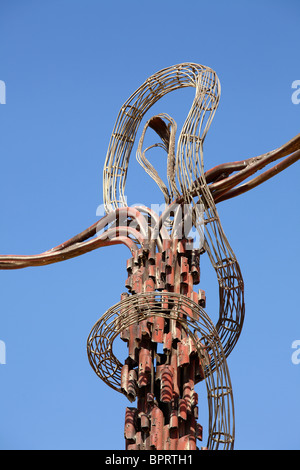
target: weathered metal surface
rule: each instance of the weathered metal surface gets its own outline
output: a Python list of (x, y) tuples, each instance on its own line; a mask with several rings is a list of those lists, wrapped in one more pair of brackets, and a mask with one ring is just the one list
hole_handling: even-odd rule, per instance
[[(196, 449), (196, 439), (202, 440), (202, 427), (198, 422), (198, 396), (194, 388), (199, 381), (206, 380), (210, 413), (207, 445), (201, 448), (232, 448), (234, 437), (231, 417), (233, 413), (232, 393), (226, 360), (238, 340), (244, 321), (244, 285), (238, 262), (224, 234), (215, 204), (248, 191), (275, 175), (300, 159), (300, 134), (275, 150), (254, 158), (223, 164), (204, 172), (203, 143), (219, 101), (220, 84), (216, 73), (208, 67), (191, 63), (183, 63), (161, 70), (147, 79), (121, 108), (111, 137), (103, 173), (104, 202), (107, 213), (102, 219), (69, 240), (39, 255), (27, 256), (4, 255), (0, 257), (0, 269), (17, 269), (32, 266), (41, 266), (66, 260), (105, 246), (125, 244), (133, 254), (127, 263), (126, 293), (122, 294), (120, 303), (108, 310), (94, 326), (88, 340), (88, 353), (90, 362), (98, 376), (113, 388), (125, 394), (131, 402), (137, 400), (137, 407), (126, 408), (124, 432), (127, 450), (146, 449)], [(128, 209), (124, 192), (129, 159), (139, 125), (146, 111), (167, 93), (183, 87), (194, 87), (196, 91), (192, 106), (181, 131), (176, 150), (175, 139), (177, 126), (173, 118), (165, 114), (152, 117), (146, 123), (138, 146), (137, 159), (163, 192), (167, 207), (160, 217), (144, 206)], [(204, 312), (206, 302), (205, 292), (201, 289), (196, 293), (192, 287), (200, 282), (199, 255), (206, 251), (217, 275), (220, 297), (219, 319), (215, 327)], [(167, 186), (145, 156), (150, 147), (143, 151), (144, 136), (149, 126), (157, 133), (162, 142), (154, 145), (163, 148), (167, 155)], [(187, 235), (177, 235), (188, 222), (189, 216), (203, 243), (200, 249), (193, 249)], [(128, 344), (128, 357), (124, 365), (112, 353), (112, 344), (117, 335)], [(247, 178), (271, 163), (286, 156), (284, 160), (262, 174), (241, 185)], [(191, 205), (188, 219), (180, 213), (184, 205)], [(172, 212), (174, 219), (170, 224), (170, 230), (165, 227)], [(146, 220), (150, 215), (155, 222), (154, 226)], [(199, 204), (204, 212), (199, 215)]]
[[(210, 415), (210, 426), (207, 430), (210, 447), (220, 447), (219, 435), (226, 436), (222, 440), (223, 448), (232, 448), (233, 436), (230, 426), (234, 421), (231, 415), (233, 411), (230, 380), (228, 375), (225, 357), (217, 334), (201, 306), (205, 297), (204, 290), (200, 295), (193, 290), (193, 286), (200, 278), (200, 267), (197, 267), (198, 276), (192, 276), (192, 251), (185, 252), (185, 244), (176, 241), (170, 241), (160, 256), (153, 256), (152, 250), (145, 250), (143, 256), (134, 257), (127, 262), (127, 279), (128, 293), (121, 294), (121, 302), (112, 308), (94, 327), (88, 340), (90, 361), (97, 374), (111, 386), (125, 394), (131, 402), (137, 401), (137, 406), (126, 410), (125, 423), (126, 449), (148, 450), (153, 449), (197, 449), (197, 441), (203, 438), (202, 425), (198, 423), (198, 395), (195, 389), (197, 383), (204, 380), (209, 391), (208, 396)], [(121, 339), (128, 344), (128, 356), (124, 364), (120, 365), (112, 353), (112, 342), (119, 331)], [(166, 264), (169, 271), (171, 283), (165, 284)], [(155, 284), (152, 280), (155, 271)]]
[[(132, 415), (139, 418), (135, 420), (134, 431), (131, 426), (125, 435), (127, 449), (192, 450), (197, 448), (196, 441), (202, 439), (202, 426), (196, 421), (198, 417), (198, 396), (194, 388), (199, 381), (204, 379), (203, 365), (195, 342), (178, 321), (157, 314), (157, 306), (152, 302), (154, 316), (132, 325), (121, 332), (121, 338), (128, 343), (129, 358), (137, 357), (132, 352), (138, 346), (138, 361), (130, 361), (121, 369), (121, 390), (130, 400), (128, 385), (124, 385), (131, 371), (136, 371), (136, 391), (138, 402), (135, 415), (132, 410), (128, 419), (128, 408), (126, 412), (125, 423), (132, 425), (133, 420)], [(171, 290), (188, 295), (193, 300), (203, 304), (205, 293), (202, 289), (199, 296), (190, 286), (198, 283), (200, 279), (199, 253), (195, 250), (186, 257), (185, 245), (169, 240), (163, 242), (163, 251), (155, 256), (148, 254), (141, 259), (143, 269), (131, 259), (127, 263), (128, 279), (126, 283), (130, 295), (134, 296), (142, 292), (149, 293), (161, 289), (166, 293)], [(182, 308), (177, 314), (184, 323), (184, 317), (196, 318), (191, 304)], [(171, 298), (166, 295), (165, 301), (161, 303), (161, 310), (168, 309)], [(159, 343), (163, 343), (163, 352), (159, 353), (157, 349)]]

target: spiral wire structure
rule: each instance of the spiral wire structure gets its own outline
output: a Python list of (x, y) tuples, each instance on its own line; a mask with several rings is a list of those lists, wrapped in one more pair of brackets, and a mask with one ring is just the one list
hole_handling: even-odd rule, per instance
[[(149, 332), (148, 345), (154, 343), (154, 324), (164, 325), (166, 335), (173, 334), (172, 341), (189, 340), (190, 356), (184, 364), (187, 372), (195, 362), (202, 371), (195, 381), (205, 380), (209, 414), (207, 449), (233, 449), (235, 430), (233, 396), (227, 362), (227, 358), (235, 346), (242, 330), (245, 312), (243, 279), (237, 259), (224, 233), (216, 207), (217, 203), (246, 192), (272, 177), (300, 159), (300, 134), (278, 148), (259, 156), (217, 166), (205, 172), (203, 144), (220, 100), (220, 82), (212, 68), (193, 63), (181, 63), (161, 70), (149, 77), (129, 98), (120, 109), (110, 140), (103, 171), (103, 195), (106, 214), (102, 219), (60, 245), (37, 255), (0, 255), (0, 269), (18, 269), (35, 266), (42, 266), (70, 259), (101, 247), (124, 243), (131, 252), (128, 286), (129, 292), (96, 322), (89, 335), (87, 345), (89, 362), (96, 373), (108, 386), (134, 399), (122, 385), (123, 366), (114, 353), (113, 347), (116, 337), (126, 338), (126, 331), (141, 325)], [(195, 96), (176, 143), (177, 125), (173, 118), (163, 112), (146, 121), (137, 149), (137, 160), (162, 191), (167, 207), (160, 216), (144, 206), (128, 208), (125, 190), (129, 160), (139, 127), (144, 116), (157, 101), (170, 92), (187, 87), (195, 88)], [(200, 282), (199, 255), (206, 253), (216, 273), (219, 289), (219, 317), (215, 326), (203, 308), (203, 298), (198, 299), (191, 285)], [(159, 147), (167, 153), (167, 186), (145, 154), (154, 147)], [(203, 243), (200, 250), (186, 248), (188, 240), (182, 238), (182, 228), (190, 224), (196, 229)], [(162, 141), (143, 150), (144, 139), (148, 128), (153, 128)], [(246, 178), (282, 157), (288, 157), (262, 174), (242, 184)], [(174, 325), (180, 327), (184, 335), (177, 339)], [(177, 350), (175, 346), (165, 356), (166, 361)], [(168, 275), (163, 265), (169, 256)], [(152, 350), (153, 360), (157, 357), (154, 346)], [(181, 211), (183, 206), (188, 207), (188, 214)], [(172, 281), (165, 283), (167, 275)], [(178, 365), (179, 375), (184, 375)]]
[[(87, 345), (89, 361), (96, 374), (108, 385), (115, 390), (122, 393), (121, 380), (121, 373), (123, 365), (116, 357), (113, 350), (114, 342), (126, 328), (156, 316), (162, 317), (167, 321), (175, 320), (180, 323), (194, 344), (197, 353), (203, 362), (208, 402), (209, 415), (207, 447), (215, 450), (222, 449), (226, 450), (233, 448), (234, 436), (234, 409), (232, 389), (228, 368), (221, 342), (214, 326), (204, 309), (185, 296), (176, 293), (152, 292), (127, 297), (109, 309), (94, 325), (88, 338)], [(192, 309), (192, 316), (187, 316), (185, 312)], [(212, 359), (214, 366), (212, 370)]]
[[(203, 225), (197, 224), (197, 204), (202, 204), (204, 208), (204, 247), (216, 272), (219, 285), (219, 318), (216, 328), (221, 339), (226, 357), (230, 354), (236, 343), (240, 334), (244, 319), (244, 286), (240, 268), (234, 253), (224, 233), (213, 198), (204, 175), (203, 144), (218, 105), (220, 97), (220, 84), (216, 73), (208, 67), (192, 63), (183, 63), (166, 68), (156, 73), (146, 80), (131, 96), (120, 109), (110, 141), (103, 172), (103, 190), (104, 202), (107, 212), (127, 205), (124, 192), (130, 155), (137, 131), (142, 118), (152, 105), (169, 92), (185, 87), (195, 87), (195, 97), (179, 136), (176, 154), (175, 169), (175, 174), (179, 182), (182, 195), (181, 203), (194, 205), (194, 224), (196, 229), (200, 231), (203, 237)], [(158, 178), (152, 174), (153, 179), (158, 183)], [(160, 186), (165, 195), (167, 190)], [(174, 128), (174, 121), (169, 120)]]
[[(110, 141), (103, 173), (103, 189), (104, 203), (108, 213), (126, 205), (125, 186), (130, 155), (141, 120), (154, 103), (169, 92), (185, 87), (195, 87), (195, 97), (178, 139), (177, 152), (175, 146), (176, 122), (166, 114), (160, 114), (148, 120), (145, 126), (138, 146), (137, 159), (163, 192), (165, 201), (169, 206), (160, 218), (154, 230), (159, 236), (166, 223), (175, 196), (175, 204), (189, 205), (192, 209), (193, 224), (204, 239), (204, 247), (216, 272), (219, 285), (220, 307), (218, 324), (214, 327), (203, 310), (195, 304), (193, 310), (200, 321), (206, 318), (206, 332), (200, 324), (193, 323), (194, 329), (208, 346), (211, 356), (211, 363), (205, 370), (205, 378), (208, 392), (209, 414), (209, 429), (208, 448), (218, 448), (223, 444), (224, 448), (232, 448), (234, 439), (234, 427), (232, 390), (227, 367), (226, 358), (234, 347), (240, 334), (244, 318), (244, 298), (243, 281), (237, 260), (227, 240), (222, 228), (213, 198), (208, 188), (204, 174), (203, 143), (218, 105), (220, 94), (220, 84), (216, 73), (211, 69), (198, 64), (184, 63), (164, 69), (151, 76), (121, 107)], [(172, 313), (162, 308), (153, 313), (161, 301), (152, 302), (153, 296), (157, 298), (157, 293), (139, 294), (132, 295), (109, 311), (94, 327), (88, 341), (88, 351), (90, 363), (98, 375), (113, 388), (118, 389), (120, 366), (112, 352), (112, 341), (120, 332), (120, 325), (141, 321), (147, 310), (149, 316), (155, 314), (171, 319)], [(161, 147), (168, 153), (168, 189), (155, 169), (145, 157), (146, 152), (156, 145)], [(161, 137), (162, 142), (142, 151), (145, 133), (148, 127), (153, 127)], [(181, 294), (167, 293), (170, 300), (176, 295), (176, 302), (188, 302), (187, 298)], [(198, 204), (204, 208), (204, 223), (199, 224)], [(185, 327), (189, 334), (193, 337), (189, 318), (185, 317)], [(117, 311), (121, 312), (112, 323), (106, 323)], [(175, 224), (170, 233), (171, 238), (177, 238)]]

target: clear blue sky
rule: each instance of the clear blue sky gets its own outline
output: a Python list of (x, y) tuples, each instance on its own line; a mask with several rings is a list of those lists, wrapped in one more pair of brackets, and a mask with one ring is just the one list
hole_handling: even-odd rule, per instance
[[(278, 147), (300, 132), (300, 106), (292, 103), (292, 82), (299, 79), (300, 5), (298, 0), (273, 1), (161, 1), (35, 0), (0, 0), (0, 79), (6, 83), (6, 105), (0, 105), (1, 157), (0, 213), (1, 217), (0, 250), (1, 254), (29, 254), (40, 253), (68, 239), (96, 221), (96, 209), (102, 202), (102, 170), (111, 133), (120, 107), (129, 96), (148, 76), (162, 68), (181, 62), (191, 61), (209, 66), (217, 72), (222, 88), (220, 105), (207, 137), (204, 150), (206, 169), (220, 163), (255, 156)], [(109, 307), (119, 301), (126, 277), (126, 260), (130, 254), (125, 246), (102, 249), (63, 263), (17, 271), (0, 271), (1, 298), (0, 339), (6, 346), (6, 364), (0, 365), (0, 449), (124, 449), (123, 433), (126, 398), (106, 386), (91, 369), (86, 355), (86, 340), (93, 325)], [(241, 337), (228, 361), (234, 391), (236, 422), (236, 449), (300, 449), (299, 408), (300, 366), (292, 363), (292, 343), (300, 338), (299, 293), (299, 191), (300, 165), (296, 164), (253, 191), (217, 206), (224, 230), (240, 264), (245, 283), (246, 317)], [(127, 188), (128, 203), (161, 203), (162, 198), (138, 166), (133, 152)], [(163, 100), (155, 110), (168, 113), (180, 121), (191, 104), (193, 90), (184, 90)], [(207, 291), (207, 312), (215, 322), (218, 314), (218, 289), (216, 277), (204, 260), (200, 286)], [(205, 390), (200, 398), (199, 422), (207, 429)]]

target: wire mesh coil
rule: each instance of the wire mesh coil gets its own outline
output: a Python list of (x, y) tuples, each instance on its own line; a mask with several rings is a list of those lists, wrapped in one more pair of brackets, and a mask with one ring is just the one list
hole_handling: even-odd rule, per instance
[[(194, 207), (194, 227), (204, 239), (204, 248), (216, 273), (219, 285), (219, 319), (216, 326), (226, 357), (231, 353), (240, 335), (243, 326), (245, 310), (244, 301), (244, 283), (238, 262), (223, 230), (213, 197), (208, 186), (204, 173), (203, 144), (219, 103), (221, 87), (217, 75), (211, 68), (193, 63), (182, 63), (161, 70), (150, 77), (133, 93), (120, 109), (108, 148), (103, 174), (103, 191), (104, 203), (107, 213), (120, 207), (128, 206), (125, 194), (125, 186), (130, 155), (140, 123), (143, 117), (156, 102), (169, 92), (186, 87), (195, 87), (195, 96), (188, 114), (180, 133), (176, 150), (174, 138), (177, 126), (174, 120), (167, 115), (159, 115), (169, 122), (172, 141), (168, 149), (168, 167), (174, 162), (174, 170), (169, 179), (170, 186), (169, 191), (155, 170), (145, 158), (142, 148), (144, 133), (150, 122), (147, 122), (138, 147), (137, 158), (147, 172), (159, 186), (166, 200), (181, 193), (183, 202)], [(204, 210), (203, 216), (204, 224), (199, 224), (197, 217), (197, 207), (200, 203)], [(167, 222), (161, 219), (161, 226)]]
[[(118, 360), (113, 351), (114, 342), (125, 328), (155, 316), (163, 317), (167, 320), (174, 320), (180, 324), (193, 341), (199, 356), (204, 364), (204, 379), (206, 384), (209, 416), (207, 448), (212, 449), (229, 449), (233, 447), (234, 437), (234, 409), (232, 388), (226, 359), (219, 336), (213, 324), (203, 309), (189, 298), (180, 294), (165, 292), (153, 292), (133, 295), (124, 299), (109, 309), (94, 325), (87, 340), (87, 350), (89, 362), (97, 375), (108, 385), (115, 390), (122, 393), (121, 385), (121, 371), (123, 364)], [(212, 362), (204, 360), (208, 353), (212, 359)], [(191, 309), (192, 315), (185, 314)]]

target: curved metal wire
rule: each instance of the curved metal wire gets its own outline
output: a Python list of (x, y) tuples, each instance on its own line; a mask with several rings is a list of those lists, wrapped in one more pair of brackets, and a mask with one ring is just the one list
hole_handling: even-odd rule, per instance
[[(203, 143), (218, 105), (220, 96), (220, 84), (216, 73), (210, 68), (195, 63), (182, 63), (159, 71), (146, 80), (121, 107), (110, 141), (103, 173), (104, 204), (108, 212), (113, 209), (127, 204), (124, 192), (130, 155), (138, 127), (144, 115), (161, 97), (170, 92), (183, 87), (195, 87), (195, 97), (179, 136), (176, 154), (175, 169), (182, 193), (181, 203), (194, 205), (194, 225), (205, 240), (204, 247), (216, 272), (219, 285), (219, 295), (220, 299), (219, 318), (216, 327), (222, 342), (226, 357), (230, 354), (236, 343), (240, 334), (244, 319), (244, 286), (239, 264), (223, 230), (213, 197), (208, 186), (204, 173)], [(197, 219), (197, 206), (199, 202), (204, 208), (204, 225), (205, 229), (203, 234), (203, 226)], [(160, 178), (148, 167), (148, 173), (160, 184)], [(166, 199), (168, 195), (164, 187), (163, 191)], [(141, 144), (137, 152), (141, 156)], [(146, 127), (150, 124), (148, 120)]]
[[(123, 364), (118, 360), (113, 351), (114, 341), (127, 327), (157, 316), (162, 317), (167, 321), (173, 320), (180, 323), (194, 343), (199, 357), (204, 362), (204, 379), (206, 384), (209, 415), (207, 448), (212, 449), (229, 449), (233, 447), (235, 430), (234, 421), (234, 410), (232, 388), (226, 358), (217, 332), (213, 324), (203, 308), (184, 295), (167, 292), (149, 292), (151, 293), (138, 294), (127, 297), (109, 309), (94, 325), (87, 340), (88, 359), (94, 371), (105, 383), (118, 392), (123, 393), (121, 386), (121, 372)], [(207, 356), (211, 357), (212, 361), (204, 360)], [(192, 311), (191, 317), (186, 313)], [(213, 370), (211, 363), (215, 363)]]
[[(103, 172), (103, 198), (106, 210), (108, 212), (121, 206), (126, 206), (125, 189), (129, 159), (139, 125), (146, 112), (160, 99), (169, 92), (185, 87), (196, 87), (196, 95), (191, 109), (183, 128), (182, 139), (185, 134), (193, 136), (195, 126), (199, 125), (200, 137), (204, 141), (219, 100), (220, 84), (216, 73), (208, 67), (192, 63), (181, 63), (161, 70), (150, 77), (138, 88), (122, 106), (119, 113), (111, 136)], [(194, 113), (200, 109), (200, 112), (194, 123)]]
[[(88, 340), (88, 351), (90, 363), (96, 372), (109, 386), (120, 392), (120, 363), (113, 353), (113, 341), (125, 328), (154, 316), (180, 323), (193, 342), (202, 361), (207, 350), (211, 356), (211, 361), (205, 364), (205, 379), (207, 390), (209, 413), (209, 427), (208, 448), (232, 448), (234, 439), (234, 419), (232, 391), (226, 360), (238, 340), (244, 322), (244, 286), (240, 268), (234, 253), (224, 233), (215, 204), (249, 190), (278, 173), (300, 159), (300, 134), (278, 149), (256, 157), (220, 165), (204, 173), (203, 144), (218, 105), (220, 96), (220, 84), (216, 73), (208, 67), (193, 63), (182, 63), (164, 69), (152, 75), (134, 92), (121, 108), (110, 140), (103, 173), (103, 195), (107, 215), (87, 229), (60, 245), (39, 255), (28, 256), (6, 255), (0, 256), (0, 269), (17, 269), (32, 266), (40, 266), (62, 261), (88, 252), (100, 247), (123, 243), (130, 249), (134, 260), (140, 259), (154, 246), (162, 255), (165, 238), (178, 239), (178, 225), (183, 226), (185, 222), (177, 212), (173, 221), (168, 217), (175, 205), (189, 205), (193, 223), (204, 242), (204, 248), (216, 272), (219, 286), (219, 318), (215, 327), (201, 307), (181, 293), (159, 292), (136, 293), (112, 307), (94, 326)], [(129, 159), (139, 126), (146, 112), (167, 93), (185, 87), (195, 87), (195, 96), (179, 136), (177, 148), (175, 142), (177, 124), (168, 114), (160, 114), (148, 119), (138, 145), (137, 158), (140, 163), (161, 189), (168, 207), (160, 217), (144, 206), (133, 209), (127, 208), (125, 189)], [(167, 172), (168, 188), (145, 156), (146, 152), (155, 146), (159, 146), (166, 151), (168, 158)], [(163, 141), (143, 151), (144, 136), (148, 127), (152, 127)], [(261, 175), (237, 187), (243, 181), (268, 164), (290, 154), (290, 156)], [(146, 221), (149, 216), (155, 221), (154, 227)], [(190, 309), (193, 313), (192, 317), (183, 313)], [(199, 215), (199, 205), (204, 209)]]

